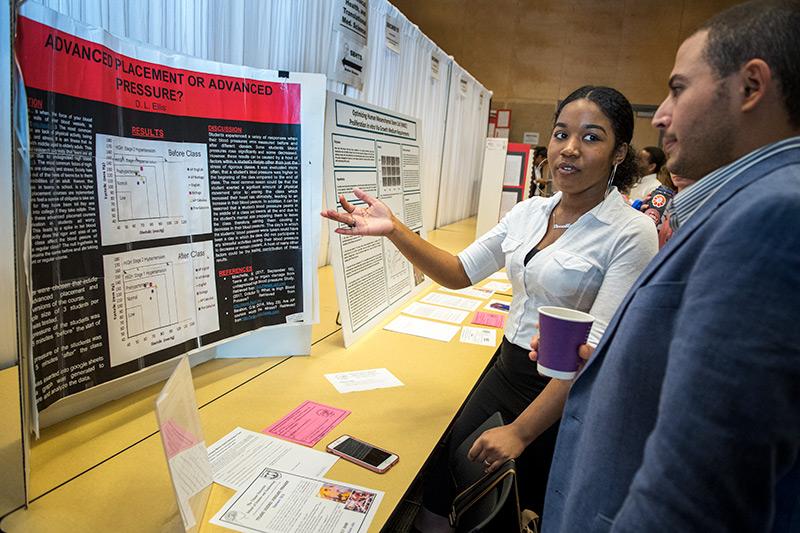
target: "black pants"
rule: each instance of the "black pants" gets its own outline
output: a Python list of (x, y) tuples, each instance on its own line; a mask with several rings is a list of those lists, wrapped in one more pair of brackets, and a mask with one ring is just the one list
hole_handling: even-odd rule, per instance
[[(443, 516), (449, 513), (456, 489), (449, 469), (450, 457), (464, 440), (468, 436), (492, 414), (499, 411), (506, 423), (512, 422), (538, 395), (550, 380), (538, 374), (535, 364), (528, 359), (528, 351), (509, 342), (504, 338), (495, 362), (470, 396), (455, 421), (442, 452), (434, 460), (424, 479), (424, 506), (430, 511)], [(558, 427), (556, 423), (526, 448), (517, 460), (518, 476), (518, 486), (522, 508), (528, 508), (542, 515), (546, 484), (553, 455)]]

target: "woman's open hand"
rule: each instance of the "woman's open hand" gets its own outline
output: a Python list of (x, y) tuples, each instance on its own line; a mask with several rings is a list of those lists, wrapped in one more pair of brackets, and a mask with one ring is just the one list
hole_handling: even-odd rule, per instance
[(339, 195), (339, 201), (345, 212), (340, 212), (334, 209), (328, 209), (321, 212), (322, 216), (331, 220), (342, 223), (348, 226), (344, 228), (336, 228), (335, 232), (343, 235), (388, 236), (394, 230), (394, 216), (391, 210), (381, 201), (371, 196), (360, 189), (354, 187), (353, 192), (357, 198), (365, 203), (367, 207), (357, 207), (347, 201), (343, 195)]

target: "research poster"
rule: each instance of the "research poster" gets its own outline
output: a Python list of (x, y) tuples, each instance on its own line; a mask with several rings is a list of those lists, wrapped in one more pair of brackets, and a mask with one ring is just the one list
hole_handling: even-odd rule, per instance
[[(338, 198), (340, 194), (356, 206), (365, 206), (352, 193), (356, 187), (381, 200), (412, 230), (425, 237), (422, 215), (420, 125), (417, 119), (329, 92), (327, 104), (325, 160), (326, 192), (329, 206), (342, 210)], [(346, 346), (350, 345), (420, 287), (425, 280), (424, 275), (413, 267), (389, 240), (383, 237), (344, 236), (334, 233), (337, 223), (330, 221), (330, 246), (340, 313)]]
[(62, 398), (191, 351), (268, 326), (312, 323), (314, 312), (313, 287), (319, 234), (317, 207), (310, 199), (321, 194), (324, 76), (266, 71), (199, 60), (125, 41), (29, 2), (22, 8), (17, 29), (16, 51), (25, 81), (30, 135), (31, 241), (29, 284), (32, 295), (32, 350), (36, 405), (40, 411)]

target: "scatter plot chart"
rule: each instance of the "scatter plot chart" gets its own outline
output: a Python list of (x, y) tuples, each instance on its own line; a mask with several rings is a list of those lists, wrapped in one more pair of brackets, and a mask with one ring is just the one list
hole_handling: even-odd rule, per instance
[(219, 323), (212, 240), (106, 255), (104, 259), (106, 296), (112, 367), (196, 338), (219, 329)]
[(102, 244), (106, 245), (179, 236), (211, 233), (211, 215), (208, 176), (207, 146), (199, 143), (182, 143), (128, 138), (99, 134), (96, 137), (96, 165)]

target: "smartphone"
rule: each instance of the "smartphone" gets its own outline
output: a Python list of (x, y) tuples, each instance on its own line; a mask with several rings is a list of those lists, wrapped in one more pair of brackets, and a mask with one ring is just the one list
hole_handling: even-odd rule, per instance
[(398, 455), (392, 453), (347, 435), (343, 435), (326, 446), (327, 451), (343, 458), (356, 464), (378, 473), (384, 473), (396, 463), (399, 459)]

